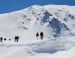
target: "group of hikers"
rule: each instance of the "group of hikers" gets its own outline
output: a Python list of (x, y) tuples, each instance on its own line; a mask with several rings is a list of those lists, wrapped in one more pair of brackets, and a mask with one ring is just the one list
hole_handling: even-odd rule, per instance
[[(6, 38), (0, 37), (0, 41), (2, 44), (2, 42), (7, 40)], [(14, 42), (18, 42), (19, 40), (19, 36), (15, 36), (14, 40), (16, 41)], [(8, 39), (10, 41), (12, 39)]]
[[(39, 32), (36, 33), (37, 41), (40, 35), (40, 39), (42, 40), (44, 36), (43, 32), (37, 33)], [(14, 39), (15, 42), (18, 42), (20, 37), (19, 36), (15, 36)], [(2, 44), (2, 42), (7, 40), (6, 38), (0, 37), (0, 41)], [(10, 41), (12, 39), (8, 39)]]
[(42, 40), (44, 36), (44, 33), (42, 32), (38, 33), (37, 31), (36, 36), (38, 41), (38, 39), (39, 35), (41, 40)]

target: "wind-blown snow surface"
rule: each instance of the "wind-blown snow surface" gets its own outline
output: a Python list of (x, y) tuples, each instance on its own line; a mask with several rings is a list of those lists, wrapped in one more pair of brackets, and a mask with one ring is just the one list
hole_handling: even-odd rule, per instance
[[(0, 15), (0, 36), (4, 38), (7, 38), (7, 41), (3, 41), (3, 43), (0, 43), (0, 58), (36, 58), (34, 57), (41, 58), (75, 58), (75, 30), (75, 6), (59, 5), (49, 5), (43, 6), (35, 5), (33, 6), (32, 6), (22, 10), (9, 13), (1, 14)], [(35, 37), (36, 32), (40, 32), (43, 31), (44, 33), (44, 39), (42, 40), (37, 40), (36, 35)], [(14, 40), (14, 36), (18, 36), (16, 35), (20, 36), (20, 38), (19, 43), (15, 43)], [(8, 40), (11, 39), (11, 41)]]

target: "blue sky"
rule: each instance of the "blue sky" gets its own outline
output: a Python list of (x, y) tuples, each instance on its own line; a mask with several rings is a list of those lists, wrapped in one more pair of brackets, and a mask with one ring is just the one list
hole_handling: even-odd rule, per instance
[(23, 9), (30, 6), (35, 5), (43, 5), (54, 4), (61, 5), (59, 4), (64, 5), (75, 5), (75, 0), (0, 0), (0, 13), (12, 12), (13, 11)]

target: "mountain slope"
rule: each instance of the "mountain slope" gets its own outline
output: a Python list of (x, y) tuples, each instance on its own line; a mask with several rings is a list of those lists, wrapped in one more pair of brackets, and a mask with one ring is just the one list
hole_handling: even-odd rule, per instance
[(33, 30), (34, 33), (34, 31), (37, 32), (43, 31), (46, 35), (48, 37), (53, 37), (66, 36), (71, 35), (72, 37), (75, 33), (73, 32), (75, 32), (74, 27), (75, 29), (75, 10), (74, 12), (75, 8), (74, 6), (59, 5), (49, 5), (43, 6), (35, 5), (33, 6), (32, 6), (22, 10), (9, 13), (4, 14), (0, 14), (0, 31), (3, 32), (13, 32), (11, 31), (16, 32), (17, 31), (18, 32), (22, 32), (23, 31), (24, 32), (26, 30)]

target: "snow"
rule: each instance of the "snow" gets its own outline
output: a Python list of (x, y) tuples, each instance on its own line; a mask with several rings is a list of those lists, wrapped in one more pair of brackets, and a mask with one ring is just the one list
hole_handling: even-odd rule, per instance
[[(12, 12), (3, 14), (0, 14), (0, 37), (6, 38), (7, 40), (2, 42), (2, 44), (0, 41), (0, 58), (36, 58), (34, 57), (39, 58), (75, 58), (75, 30), (75, 6), (61, 5), (47, 5), (43, 6), (37, 5), (33, 5), (35, 6), (28, 7), (28, 8), (17, 11)], [(40, 36), (38, 40), (37, 41), (36, 35), (37, 31), (39, 34), (42, 30), (44, 33), (44, 37), (42, 41), (40, 38)], [(18, 35), (20, 38), (20, 39), (18, 43), (17, 44), (14, 40), (14, 37)], [(11, 39), (11, 41), (8, 40)]]
[(27, 58), (31, 58), (38, 57), (36, 58), (40, 57), (41, 58), (42, 57), (47, 58), (45, 57), (51, 58), (49, 57), (56, 58), (61, 58), (59, 57), (64, 58), (72, 58), (73, 57), (74, 58), (75, 57), (74, 52), (75, 54), (75, 49), (74, 45), (75, 47), (75, 42), (70, 41), (70, 39), (68, 42), (68, 39), (64, 40), (65, 39), (57, 39), (59, 40), (53, 39), (50, 39), (46, 40), (39, 41), (41, 40), (39, 40), (31, 42), (24, 44), (26, 43), (22, 43), (18, 42), (20, 43), (14, 43), (16, 44), (12, 43), (12, 45), (10, 44), (8, 44), (5, 46), (0, 47), (2, 48), (0, 51), (1, 52), (2, 52), (0, 56), (2, 58), (14, 58), (12, 57), (17, 58), (22, 58), (20, 57), (25, 58), (26, 57)]

